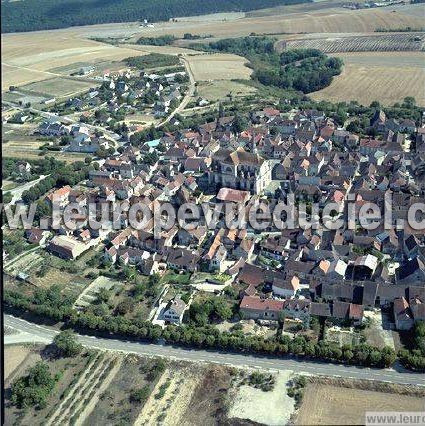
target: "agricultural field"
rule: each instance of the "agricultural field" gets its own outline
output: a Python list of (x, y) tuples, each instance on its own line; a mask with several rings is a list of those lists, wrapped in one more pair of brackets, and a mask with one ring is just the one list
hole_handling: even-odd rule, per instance
[[(29, 160), (40, 159), (40, 152), (39, 147), (45, 144), (45, 142), (29, 139), (26, 141), (9, 140), (2, 143), (2, 153), (4, 157), (17, 158), (24, 160)], [(64, 161), (68, 163), (72, 163), (78, 161), (83, 161), (88, 155), (83, 153), (61, 152), (52, 152), (48, 153), (53, 156), (58, 160)]]
[(210, 101), (214, 101), (226, 98), (230, 93), (232, 97), (242, 97), (256, 92), (256, 89), (254, 87), (246, 85), (240, 82), (225, 80), (219, 80), (221, 81), (206, 82), (208, 81), (200, 82), (197, 87), (198, 95), (209, 100)]
[[(24, 159), (31, 160), (40, 159), (40, 147), (46, 144), (46, 141), (36, 136), (32, 135), (35, 128), (34, 122), (33, 123), (20, 125), (16, 124), (4, 124), (2, 131), (2, 153), (4, 157)], [(65, 152), (51, 151), (46, 154), (53, 156), (57, 159), (70, 163), (78, 161), (84, 161), (88, 154), (81, 153)]]
[(98, 42), (88, 38), (99, 37), (121, 37), (126, 41), (134, 42), (141, 36), (155, 36), (170, 34), (181, 37), (188, 32), (199, 35), (212, 35), (216, 38), (248, 35), (252, 33), (260, 34), (339, 33), (374, 32), (377, 28), (394, 29), (409, 27), (414, 28), (422, 28), (421, 4), (398, 7), (353, 11), (337, 7), (337, 2), (322, 2), (300, 5), (279, 7), (265, 12), (257, 11), (236, 19), (225, 17), (218, 19), (209, 19), (205, 16), (188, 19), (180, 19), (176, 22), (163, 22), (156, 24), (154, 28), (142, 28), (136, 23), (110, 24), (26, 33), (6, 34), (2, 35), (2, 91), (13, 85), (20, 85), (64, 75), (53, 70), (72, 64), (84, 63), (95, 64), (100, 61), (113, 61), (140, 54), (144, 51), (167, 53), (190, 53), (185, 51), (175, 51), (173, 46), (156, 47), (138, 46), (137, 48), (128, 44), (124, 46), (115, 46)]
[[(7, 424), (20, 424), (49, 425), (58, 424), (65, 419), (78, 418), (87, 400), (93, 400), (97, 397), (103, 386), (107, 385), (117, 372), (122, 362), (122, 358), (108, 353), (95, 352), (86, 350), (74, 358), (59, 358), (55, 356), (50, 346), (33, 346), (29, 348), (24, 346), (6, 346), (5, 351), (5, 360), (17, 355), (21, 361), (18, 366), (5, 365), (10, 372), (4, 384), (6, 401), (5, 408)], [(24, 373), (38, 361), (43, 361), (47, 364), (52, 375), (58, 374), (59, 378), (54, 389), (47, 401), (47, 405), (39, 409), (18, 409), (10, 403), (10, 384)]]
[(161, 22), (155, 25), (155, 28), (142, 28), (130, 39), (134, 41), (141, 36), (157, 36), (167, 34), (172, 34), (177, 37), (183, 37), (184, 33), (190, 33), (203, 36), (212, 34), (215, 38), (236, 37), (252, 34), (272, 34), (277, 35), (281, 34), (320, 33), (351, 33), (374, 32), (377, 28), (390, 29), (396, 29), (408, 27), (423, 28), (422, 9), (420, 4), (403, 6), (403, 7), (350, 10), (339, 7), (333, 2), (316, 3), (310, 3), (302, 5), (286, 6), (269, 9), (260, 17), (261, 11), (248, 13), (246, 17), (235, 20), (212, 21), (198, 20), (179, 22)]
[(164, 54), (171, 55), (186, 55), (203, 54), (195, 50), (176, 46), (172, 45), (164, 46), (142, 45), (128, 44), (124, 43), (117, 45), (121, 48), (128, 48), (133, 49), (139, 51), (139, 55), (143, 54), (154, 53)]
[(407, 96), (413, 96), (419, 105), (425, 105), (425, 93), (423, 89), (425, 84), (425, 71), (423, 67), (425, 56), (424, 52), (359, 52), (357, 53), (340, 53), (333, 55), (343, 59), (345, 65), (341, 74), (333, 79), (331, 85), (322, 90), (309, 94), (314, 100), (327, 100), (337, 102), (342, 101), (357, 100), (360, 104), (368, 105), (376, 99), (386, 106), (402, 101)]
[(224, 54), (218, 53), (216, 54), (189, 56), (186, 58), (189, 63), (195, 79), (197, 81), (220, 80), (245, 79), (249, 80), (252, 70), (245, 65), (247, 62), (246, 58), (231, 54)]
[(81, 62), (94, 64), (98, 61), (113, 60), (118, 60), (139, 54), (137, 50), (126, 48), (119, 48), (83, 38), (74, 28), (69, 30), (47, 31), (32, 33), (2, 34), (2, 91), (12, 85), (19, 86), (32, 82), (50, 79), (62, 75), (48, 70)]
[(24, 91), (31, 92), (49, 97), (53, 97), (57, 98), (64, 97), (72, 97), (89, 90), (95, 84), (92, 82), (79, 81), (75, 79), (69, 79), (57, 77), (20, 86), (20, 90)]
[(385, 51), (423, 51), (425, 48), (425, 33), (402, 33), (379, 35), (346, 36), (342, 35), (331, 35), (327, 37), (323, 37), (305, 38), (297, 40), (281, 40), (276, 44), (276, 48), (280, 51), (287, 49), (309, 48), (318, 49), (326, 53), (346, 52)]
[(295, 424), (298, 425), (360, 425), (365, 423), (365, 411), (423, 411), (423, 397), (410, 395), (403, 395), (399, 393), (391, 393), (372, 390), (365, 390), (358, 388), (350, 388), (332, 385), (313, 383), (309, 383), (306, 388), (303, 397), (303, 401), (298, 413)]

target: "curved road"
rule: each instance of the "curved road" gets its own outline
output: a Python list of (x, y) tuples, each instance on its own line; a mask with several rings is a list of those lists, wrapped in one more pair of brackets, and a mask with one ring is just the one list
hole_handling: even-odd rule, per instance
[(181, 112), (185, 108), (189, 102), (192, 96), (194, 96), (195, 90), (195, 86), (196, 82), (190, 64), (183, 55), (179, 57), (182, 61), (189, 77), (189, 85), (188, 90), (178, 107), (172, 111), (170, 115), (164, 120), (156, 125), (155, 127), (158, 128), (169, 122), (176, 114)]
[[(403, 370), (397, 371), (393, 369), (375, 369), (351, 366), (291, 359), (286, 359), (263, 356), (257, 356), (224, 352), (182, 348), (174, 346), (104, 338), (100, 338), (92, 336), (78, 335), (79, 341), (85, 346), (103, 350), (118, 351), (126, 353), (135, 353), (140, 355), (169, 357), (168, 358), (187, 361), (216, 363), (238, 367), (252, 367), (264, 369), (283, 370), (291, 370), (300, 373), (330, 376), (338, 376), (348, 378), (375, 380), (403, 384), (411, 384), (425, 386), (425, 376)], [(19, 331), (20, 334), (4, 335), (4, 344), (30, 343), (31, 342), (50, 343), (58, 331), (9, 315), (4, 315), (4, 325)]]
[(12, 199), (10, 203), (8, 204), (13, 205), (18, 201), (21, 200), (21, 197), (24, 191), (28, 190), (38, 183), (42, 180), (49, 176), (50, 175), (40, 175), (40, 177), (39, 178), (32, 181), (26, 183), (10, 190), (4, 190), (5, 194), (7, 192), (11, 194), (12, 195)]

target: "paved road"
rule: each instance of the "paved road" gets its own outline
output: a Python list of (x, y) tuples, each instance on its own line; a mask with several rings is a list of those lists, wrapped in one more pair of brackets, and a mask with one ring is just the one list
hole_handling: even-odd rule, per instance
[(190, 64), (187, 59), (182, 56), (180, 58), (183, 62), (188, 75), (190, 81), (189, 85), (188, 90), (178, 107), (172, 111), (170, 115), (164, 120), (156, 125), (155, 127), (158, 128), (169, 122), (176, 114), (181, 112), (187, 105), (194, 94), (195, 90), (195, 81), (193, 73)]
[[(78, 339), (85, 346), (105, 350), (118, 351), (126, 353), (134, 353), (142, 355), (167, 357), (173, 359), (184, 360), (196, 362), (208, 362), (234, 366), (238, 367), (245, 366), (277, 370), (291, 370), (299, 373), (332, 376), (339, 376), (348, 378), (377, 380), (403, 384), (412, 384), (425, 386), (425, 376), (409, 372), (401, 372), (390, 369), (382, 370), (316, 362), (300, 361), (293, 359), (286, 359), (256, 356), (214, 351), (209, 351), (176, 347), (166, 345), (143, 343), (121, 340), (101, 338), (90, 336), (79, 335)], [(19, 318), (4, 314), (4, 324), (20, 332), (20, 334), (4, 336), (4, 344), (8, 344), (28, 342), (35, 342), (46, 343), (51, 341), (58, 332), (50, 328), (31, 323)]]
[(28, 182), (15, 188), (4, 192), (8, 192), (12, 195), (12, 199), (10, 203), (12, 205), (14, 205), (17, 201), (21, 200), (21, 197), (24, 191), (28, 190), (39, 182), (44, 179), (50, 175), (41, 175), (38, 179)]

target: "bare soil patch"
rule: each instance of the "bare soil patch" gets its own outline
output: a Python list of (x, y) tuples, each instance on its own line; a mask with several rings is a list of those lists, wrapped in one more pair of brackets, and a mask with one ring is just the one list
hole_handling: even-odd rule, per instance
[(250, 420), (254, 422), (263, 423), (269, 425), (282, 425), (288, 423), (294, 411), (295, 400), (287, 395), (287, 385), (292, 374), (291, 372), (282, 371), (275, 375), (276, 381), (273, 390), (266, 392), (248, 385), (243, 385), (237, 390), (236, 394), (232, 399), (232, 404), (229, 410), (228, 416), (230, 419), (237, 418)]
[(9, 377), (21, 364), (28, 356), (32, 352), (29, 346), (15, 345), (13, 346), (6, 346), (4, 350), (4, 379), (7, 383)]
[(199, 425), (216, 425), (225, 420), (227, 415), (227, 393), (231, 386), (232, 369), (224, 366), (207, 366), (202, 379), (196, 387), (193, 395), (183, 417), (182, 426)]

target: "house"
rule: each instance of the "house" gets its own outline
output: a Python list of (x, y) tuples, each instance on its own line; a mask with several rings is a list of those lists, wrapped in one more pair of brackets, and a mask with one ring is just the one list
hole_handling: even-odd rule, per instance
[(285, 315), (285, 318), (290, 318), (296, 320), (300, 320), (308, 323), (310, 318), (310, 311), (311, 301), (307, 299), (290, 299), (284, 301), (284, 306), (283, 311)]
[(196, 102), (198, 106), (202, 107), (205, 106), (209, 105), (209, 101), (207, 99), (203, 98), (199, 97), (201, 98), (198, 98)]
[(59, 122), (57, 122), (44, 121), (38, 126), (37, 133), (41, 134), (39, 135), (52, 136), (58, 137), (60, 136), (69, 134), (69, 127), (65, 126)]
[(64, 235), (60, 235), (54, 237), (49, 243), (48, 250), (52, 253), (62, 258), (67, 259), (75, 259), (90, 248), (90, 245), (81, 242), (76, 240), (71, 237)]
[(274, 259), (278, 261), (282, 261), (286, 256), (286, 254), (290, 248), (291, 241), (287, 238), (281, 235), (277, 236), (270, 236), (260, 242), (259, 246), (260, 248), (261, 254), (267, 257)]
[(138, 266), (139, 266), (140, 271), (145, 275), (151, 275), (159, 273), (160, 274), (166, 271), (166, 264), (165, 264), (161, 261), (161, 257), (159, 254), (155, 254), (150, 257), (146, 259), (142, 259)]
[(185, 311), (187, 307), (184, 301), (180, 299), (177, 295), (174, 299), (170, 300), (164, 309), (162, 316), (166, 322), (177, 324), (181, 324), (183, 320), (183, 316)]
[(48, 231), (44, 231), (41, 229), (32, 227), (30, 230), (25, 230), (25, 235), (29, 243), (33, 244), (42, 245), (45, 243), (47, 237), (48, 237), (49, 233)]
[(74, 136), (67, 150), (72, 152), (76, 152), (91, 153), (93, 154), (100, 150), (105, 150), (109, 149), (109, 143), (107, 139), (100, 137), (93, 137), (86, 133), (79, 132), (74, 134)]
[(382, 110), (376, 110), (370, 121), (370, 125), (378, 132), (384, 132), (386, 129), (385, 125), (386, 123), (386, 115), (384, 111)]
[(272, 285), (272, 290), (274, 294), (282, 297), (289, 298), (293, 298), (299, 289), (300, 287), (300, 281), (298, 277), (294, 275), (291, 279), (283, 279), (274, 278)]
[(402, 263), (396, 271), (396, 282), (399, 284), (414, 284), (422, 282), (423, 284), (425, 281), (425, 264), (419, 257), (415, 257)]
[(31, 173), (31, 168), (32, 170), (31, 164), (26, 161), (18, 161), (16, 164), (17, 168), (17, 172), (22, 176), (23, 175), (27, 175)]
[(413, 316), (408, 303), (405, 297), (395, 298), (393, 305), (393, 311), (396, 328), (398, 330), (408, 330), (412, 328), (414, 323)]
[(22, 111), (23, 112), (19, 112), (12, 116), (8, 121), (8, 122), (13, 123), (22, 124), (30, 120), (31, 119), (31, 115), (26, 113)]
[(324, 259), (319, 263), (319, 268), (325, 275), (329, 279), (341, 279), (345, 277), (346, 270), (348, 265), (340, 259), (330, 261), (325, 259)]
[(339, 301), (334, 301), (332, 307), (332, 317), (338, 319), (352, 321), (356, 325), (361, 324), (363, 317), (363, 307), (362, 305), (345, 302)]
[(265, 271), (261, 268), (257, 266), (245, 263), (240, 272), (238, 278), (239, 281), (249, 285), (256, 287), (265, 282)]
[(270, 299), (261, 299), (260, 297), (252, 296), (244, 296), (241, 302), (239, 307), (244, 319), (259, 319), (272, 320), (277, 321), (282, 313), (284, 305), (283, 301), (274, 300)]
[(224, 187), (219, 190), (219, 191), (217, 195), (217, 199), (220, 201), (227, 202), (232, 202), (240, 204), (241, 203), (246, 204), (246, 203), (250, 198), (250, 193), (247, 191), (243, 191)]
[(69, 196), (71, 192), (72, 188), (68, 185), (65, 186), (54, 191), (47, 195), (47, 199), (52, 205), (54, 204), (60, 207), (61, 208), (65, 207), (69, 202)]
[(227, 256), (227, 251), (225, 247), (223, 246), (219, 246), (211, 258), (209, 265), (209, 270), (212, 271), (216, 271), (221, 273), (225, 271), (226, 269), (226, 264), (223, 262), (226, 260)]
[(312, 302), (310, 306), (310, 314), (315, 316), (327, 318), (332, 316), (332, 305), (329, 303), (324, 303)]
[(194, 272), (198, 269), (198, 265), (200, 258), (199, 254), (183, 248), (170, 248), (168, 251), (167, 261), (166, 262), (169, 267), (181, 271)]
[(422, 300), (419, 296), (415, 296), (410, 298), (409, 302), (411, 311), (415, 322), (420, 321), (425, 321), (425, 299), (422, 295)]
[(361, 256), (356, 259), (354, 263), (353, 274), (358, 279), (370, 279), (376, 271), (379, 262), (377, 257), (368, 253), (367, 255)]
[(196, 247), (199, 247), (207, 236), (207, 226), (200, 226), (195, 229), (191, 230), (181, 229), (178, 230), (175, 237), (179, 245), (183, 246), (188, 247), (192, 245)]
[(398, 131), (405, 133), (412, 133), (416, 132), (416, 124), (413, 120), (409, 119), (402, 119), (399, 125)]

